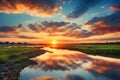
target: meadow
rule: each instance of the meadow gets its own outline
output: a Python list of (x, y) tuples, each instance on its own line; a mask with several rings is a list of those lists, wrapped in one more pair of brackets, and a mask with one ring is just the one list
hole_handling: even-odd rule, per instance
[(1, 44), (0, 47), (0, 80), (19, 80), (18, 77), (19, 79), (19, 74), (22, 69), (26, 66), (35, 64), (37, 64), (29, 59), (36, 56), (37, 56), (45, 52), (45, 51), (40, 49), (40, 45), (39, 47), (31, 46), (31, 45), (15, 44)]
[(30, 58), (27, 56), (25, 56), (31, 52), (38, 50), (40, 50), (38, 48), (28, 47), (26, 47), (22, 45), (13, 45), (15, 46), (11, 45), (1, 45), (0, 48), (0, 64), (8, 62), (15, 63), (20, 62), (24, 60), (28, 60)]
[(120, 58), (120, 45), (118, 44), (99, 44), (85, 45), (79, 45), (75, 44), (77, 45), (70, 45), (66, 47), (67, 49), (80, 51), (86, 53), (86, 54), (97, 55), (108, 57), (119, 58)]

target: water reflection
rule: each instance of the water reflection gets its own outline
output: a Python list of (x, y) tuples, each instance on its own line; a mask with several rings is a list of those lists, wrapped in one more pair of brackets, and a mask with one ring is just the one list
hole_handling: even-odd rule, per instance
[(34, 58), (31, 58), (31, 60), (35, 61), (39, 64), (27, 67), (21, 71), (20, 76), (20, 80), (120, 80), (120, 60), (118, 59), (108, 58), (97, 56), (93, 56), (85, 54), (81, 52), (68, 50), (57, 49), (47, 48), (42, 48), (49, 51), (44, 54), (41, 55)]

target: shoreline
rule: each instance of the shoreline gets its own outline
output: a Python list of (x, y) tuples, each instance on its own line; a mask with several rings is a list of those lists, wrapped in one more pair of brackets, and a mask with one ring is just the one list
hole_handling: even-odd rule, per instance
[[(37, 64), (37, 63), (29, 59), (25, 60), (21, 61), (23, 62), (18, 63), (14, 63), (10, 62), (10, 61), (3, 64), (0, 64), (0, 80), (19, 80), (19, 75), (21, 70), (25, 67), (31, 65)], [(30, 58), (38, 56), (46, 52), (45, 50), (40, 49), (40, 50), (29, 52), (28, 54), (24, 54), (24, 55), (29, 57)]]

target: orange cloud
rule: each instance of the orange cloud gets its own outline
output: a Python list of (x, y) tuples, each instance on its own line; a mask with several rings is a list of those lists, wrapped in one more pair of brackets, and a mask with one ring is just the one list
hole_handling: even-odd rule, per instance
[(49, 76), (44, 76), (46, 77), (40, 77), (33, 79), (30, 80), (60, 80)]
[(57, 6), (55, 1), (53, 0), (2, 0), (0, 3), (0, 12), (11, 14), (20, 14), (25, 13), (33, 16), (48, 17), (54, 15), (55, 15), (55, 14), (60, 8), (60, 6)]
[(19, 32), (19, 28), (15, 26), (0, 26), (0, 33), (18, 33)]
[(114, 6), (112, 6), (108, 9), (115, 11), (120, 11), (120, 7)]
[(96, 34), (93, 35), (100, 35), (112, 33), (119, 32), (120, 30), (120, 24), (114, 24), (114, 25), (107, 23), (102, 20), (99, 20), (93, 23), (89, 23), (89, 22), (84, 25), (89, 26), (90, 31)]

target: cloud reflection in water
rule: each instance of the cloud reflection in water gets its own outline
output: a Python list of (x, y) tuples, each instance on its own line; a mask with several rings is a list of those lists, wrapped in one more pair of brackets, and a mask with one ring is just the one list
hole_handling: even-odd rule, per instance
[(88, 55), (85, 54), (80, 52), (74, 51), (65, 50), (55, 49), (49, 48), (45, 48), (43, 49), (47, 50), (51, 52), (46, 52), (46, 53), (34, 58), (32, 58), (32, 60), (37, 62), (39, 64), (35, 66), (41, 69), (46, 71), (49, 70), (65, 70), (76, 69), (79, 65), (79, 67), (84, 63), (88, 63), (86, 62), (92, 61), (92, 58), (86, 56)]
[[(57, 49), (47, 48), (42, 48), (44, 49), (48, 51), (50, 51), (43, 54), (34, 58), (31, 58), (31, 60), (35, 61), (39, 64), (35, 65), (29, 67), (33, 69), (38, 69), (47, 73), (51, 72), (51, 74), (55, 73), (57, 76), (56, 72), (61, 73), (58, 71), (60, 71), (64, 72), (60, 74), (64, 75), (64, 78), (60, 79), (62, 78), (56, 79), (58, 78), (53, 78), (53, 79), (49, 77), (50, 79), (44, 77), (39, 77), (32, 80), (90, 80), (86, 78), (88, 78), (93, 75), (94, 79), (92, 77), (91, 80), (120, 80), (120, 59), (106, 58), (107, 57), (94, 56), (88, 55), (81, 52), (68, 50)], [(89, 76), (87, 76), (89, 74), (91, 75)], [(59, 73), (58, 76), (60, 75)], [(82, 72), (83, 69), (83, 73)], [(67, 70), (67, 74), (66, 72)]]

